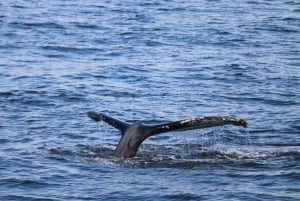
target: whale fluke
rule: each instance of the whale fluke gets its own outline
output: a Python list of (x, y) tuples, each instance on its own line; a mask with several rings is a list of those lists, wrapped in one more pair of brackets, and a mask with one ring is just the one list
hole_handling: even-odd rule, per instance
[(126, 130), (130, 127), (130, 125), (126, 123), (121, 121), (108, 116), (102, 113), (91, 111), (87, 112), (88, 116), (89, 117), (95, 121), (104, 121), (106, 122), (117, 129), (120, 130), (122, 135), (124, 134)]
[(245, 128), (248, 127), (248, 123), (245, 120), (236, 118), (221, 116), (203, 117), (199, 117), (182, 120), (158, 125), (144, 125), (140, 123), (129, 124), (113, 118), (99, 112), (90, 111), (87, 116), (96, 121), (104, 121), (117, 129), (121, 131), (122, 136), (116, 149), (114, 156), (119, 157), (127, 158), (135, 156), (139, 147), (145, 139), (151, 136), (167, 132), (174, 131), (180, 131), (198, 129), (218, 126), (229, 125), (241, 126)]

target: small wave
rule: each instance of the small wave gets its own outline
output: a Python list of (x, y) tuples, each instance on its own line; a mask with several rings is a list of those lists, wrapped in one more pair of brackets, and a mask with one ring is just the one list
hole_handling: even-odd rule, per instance
[(75, 22), (75, 26), (78, 28), (89, 29), (95, 29), (95, 30), (99, 28), (97, 25), (91, 24), (76, 23)]
[(8, 92), (0, 92), (0, 98), (1, 96), (4, 97), (9, 97), (14, 95), (14, 93), (12, 92), (6, 91)]
[(64, 29), (66, 28), (62, 25), (52, 22), (11, 22), (10, 25), (15, 27), (27, 29), (34, 28), (39, 28), (56, 29)]
[(20, 185), (24, 186), (37, 187), (41, 187), (45, 185), (48, 185), (48, 183), (34, 180), (22, 180), (24, 181), (20, 182)]
[(293, 17), (286, 17), (281, 19), (284, 21), (288, 21), (297, 22), (299, 21), (299, 18)]
[(3, 196), (3, 200), (16, 200), (14, 201), (18, 200), (22, 201), (25, 200), (29, 200), (36, 201), (40, 200), (47, 201), (53, 201), (57, 199), (52, 199), (48, 197), (40, 197), (42, 196), (37, 197), (33, 196), (17, 195), (5, 195), (7, 196)]
[(97, 51), (100, 50), (96, 48), (82, 47), (75, 47), (59, 46), (50, 45), (46, 45), (44, 46), (40, 46), (42, 49), (47, 50), (53, 50), (62, 52), (66, 52), (81, 53), (85, 53), (87, 54), (91, 52)]
[(189, 193), (176, 193), (178, 194), (174, 194), (164, 195), (163, 198), (172, 200), (203, 200), (204, 198), (204, 196), (197, 195)]
[(1, 182), (5, 184), (6, 186), (15, 187), (20, 186), (37, 187), (42, 187), (46, 185), (48, 185), (48, 183), (46, 182), (40, 181), (29, 179), (21, 179), (11, 178), (7, 178), (5, 179), (1, 179)]
[(256, 27), (253, 29), (260, 31), (278, 32), (279, 33), (299, 33), (299, 31), (298, 30), (291, 27), (282, 26), (276, 25), (269, 25), (267, 26), (262, 26)]

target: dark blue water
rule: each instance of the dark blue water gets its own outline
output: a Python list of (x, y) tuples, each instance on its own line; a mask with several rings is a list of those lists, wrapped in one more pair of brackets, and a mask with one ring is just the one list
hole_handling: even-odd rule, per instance
[[(199, 1), (98, 1), (94, 0), (54, 1), (17, 0), (13, 1), (1, 1), (0, 6), (0, 165), (0, 200), (300, 200), (300, 12), (300, 1), (258, 1), (207, 0)], [(118, 131), (102, 123), (96, 124), (85, 115), (88, 110), (96, 110), (128, 122), (141, 121), (149, 125), (198, 116), (227, 115), (246, 119), (250, 126), (248, 130), (232, 126), (164, 134), (146, 140), (135, 158), (125, 160), (111, 157), (120, 137)]]

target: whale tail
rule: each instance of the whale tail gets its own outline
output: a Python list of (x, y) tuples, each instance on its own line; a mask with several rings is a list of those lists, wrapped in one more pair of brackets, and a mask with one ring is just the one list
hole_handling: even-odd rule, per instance
[(121, 131), (122, 136), (117, 147), (115, 151), (115, 156), (120, 157), (127, 158), (135, 156), (139, 147), (145, 139), (151, 136), (167, 132), (174, 131), (178, 131), (198, 129), (219, 126), (232, 124), (231, 125), (246, 127), (249, 126), (245, 120), (236, 118), (219, 116), (211, 117), (200, 117), (188, 119), (157, 125), (150, 126), (137, 123), (131, 125), (98, 112), (88, 111), (88, 116), (92, 119), (96, 121), (102, 121), (102, 120)]

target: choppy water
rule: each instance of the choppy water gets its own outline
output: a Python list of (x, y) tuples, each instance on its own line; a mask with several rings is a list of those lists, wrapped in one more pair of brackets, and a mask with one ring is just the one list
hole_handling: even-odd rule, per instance
[[(227, 0), (195, 1), (98, 1), (94, 0), (56, 1), (14, 0), (0, 3), (0, 150), (0, 200), (300, 200), (300, 194), (300, 52), (300, 1), (231, 1)], [(102, 123), (96, 125), (85, 115), (88, 110), (97, 110), (128, 122), (140, 121), (153, 124), (197, 116), (224, 115), (245, 118), (250, 123), (249, 131), (231, 126), (178, 133), (170, 133), (151, 138), (145, 141), (136, 158), (123, 160), (111, 156), (120, 136), (116, 130)]]

